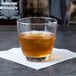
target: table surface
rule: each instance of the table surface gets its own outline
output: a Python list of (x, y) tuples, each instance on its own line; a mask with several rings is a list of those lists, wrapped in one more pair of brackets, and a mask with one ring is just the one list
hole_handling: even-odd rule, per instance
[[(65, 61), (52, 66), (50, 66), (46, 68), (39, 70), (35, 70), (33, 69), (22, 65), (11, 61), (0, 58), (0, 76), (76, 76), (76, 58)], [(55, 46), (57, 48), (63, 48), (68, 49), (74, 52), (76, 52), (76, 31), (72, 31), (68, 30), (66, 31), (57, 31), (57, 36)], [(0, 31), (0, 51), (7, 50), (8, 50), (15, 47), (19, 47), (18, 43), (17, 32), (15, 31)]]

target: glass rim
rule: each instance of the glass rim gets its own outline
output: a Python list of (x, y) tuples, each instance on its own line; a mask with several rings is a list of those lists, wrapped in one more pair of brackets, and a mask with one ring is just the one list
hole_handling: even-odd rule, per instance
[[(47, 20), (48, 19), (50, 21), (43, 23), (44, 22), (40, 23), (40, 25), (43, 24), (48, 24), (48, 22), (57, 23), (57, 19), (50, 17), (25, 17), (23, 18), (19, 18), (17, 21), (17, 23), (26, 24), (30, 24), (27, 22), (23, 22), (24, 18), (25, 20), (29, 19), (33, 19), (38, 18)], [(35, 23), (33, 22), (33, 24), (37, 24)]]

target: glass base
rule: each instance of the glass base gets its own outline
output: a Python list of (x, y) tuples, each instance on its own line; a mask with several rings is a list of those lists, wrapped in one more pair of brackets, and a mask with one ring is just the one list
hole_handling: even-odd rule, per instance
[(27, 60), (33, 62), (44, 62), (49, 61), (50, 57), (51, 56), (47, 56), (47, 57), (35, 58), (26, 57)]

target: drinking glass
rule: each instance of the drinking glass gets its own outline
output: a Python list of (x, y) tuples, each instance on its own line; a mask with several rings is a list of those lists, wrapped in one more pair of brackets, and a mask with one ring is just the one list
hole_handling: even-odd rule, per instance
[(17, 20), (17, 25), (18, 37), (20, 46), (22, 50), (23, 54), (26, 58), (28, 61), (32, 61), (39, 62), (47, 60), (52, 53), (52, 51), (54, 47), (56, 36), (57, 22), (57, 20), (53, 18), (47, 17), (27, 17), (25, 18), (21, 18)]

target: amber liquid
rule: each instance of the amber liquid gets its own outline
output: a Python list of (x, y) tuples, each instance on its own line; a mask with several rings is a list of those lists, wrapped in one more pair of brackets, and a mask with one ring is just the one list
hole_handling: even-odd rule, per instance
[(23, 53), (26, 57), (37, 58), (45, 57), (49, 55), (51, 53), (54, 46), (55, 36), (53, 33), (47, 32), (40, 32), (36, 31), (32, 31), (30, 32), (24, 32), (19, 35), (19, 42), (22, 49)]

